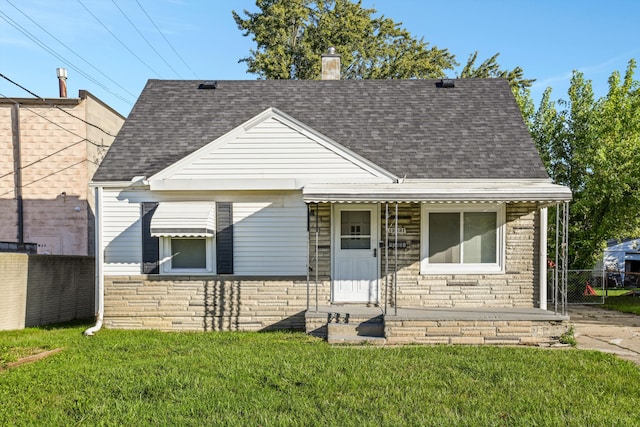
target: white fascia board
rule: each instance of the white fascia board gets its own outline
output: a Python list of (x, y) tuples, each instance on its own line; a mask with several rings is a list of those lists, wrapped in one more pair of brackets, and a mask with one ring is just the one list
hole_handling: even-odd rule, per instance
[(89, 188), (117, 188), (144, 189), (148, 189), (149, 187), (148, 183), (125, 181), (90, 181), (89, 184)]
[(205, 154), (224, 144), (241, 136), (259, 124), (271, 118), (275, 119), (292, 128), (311, 139), (320, 145), (326, 148), (357, 165), (377, 177), (386, 179), (390, 182), (397, 182), (399, 178), (370, 161), (343, 146), (275, 108), (271, 107), (213, 141), (197, 150), (152, 176), (148, 181), (153, 184), (154, 181), (163, 180), (169, 180), (177, 172), (186, 167)]

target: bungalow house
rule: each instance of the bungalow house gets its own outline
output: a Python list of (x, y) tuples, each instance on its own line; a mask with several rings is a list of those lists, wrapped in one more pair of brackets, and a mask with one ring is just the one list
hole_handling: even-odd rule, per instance
[[(337, 341), (366, 337), (390, 342), (505, 343), (534, 342), (560, 333), (568, 317), (546, 309), (546, 207), (571, 200), (568, 188), (552, 184), (526, 128), (507, 81), (499, 79), (427, 80), (340, 80), (335, 75), (319, 81), (149, 81), (93, 179), (97, 210), (99, 322), (87, 334), (101, 328), (155, 328), (165, 330), (232, 330), (299, 329)], [(339, 69), (337, 55), (326, 55), (327, 70)]]

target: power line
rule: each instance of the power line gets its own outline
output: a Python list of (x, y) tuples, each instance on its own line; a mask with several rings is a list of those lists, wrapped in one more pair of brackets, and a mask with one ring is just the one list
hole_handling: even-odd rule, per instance
[[(0, 72), (0, 77), (1, 77), (20, 88), (42, 101), (48, 105), (59, 110), (68, 115), (82, 122), (99, 130), (109, 136), (114, 137), (116, 136), (98, 126), (72, 114), (58, 106), (47, 101), (46, 99), (39, 96), (33, 92), (16, 82), (12, 80)], [(10, 98), (4, 97), (18, 103), (18, 102)]]
[[(63, 151), (68, 149), (81, 143), (86, 141), (86, 138), (81, 140), (73, 143), (43, 157), (19, 168), (21, 170), (23, 170), (38, 163), (56, 155)], [(15, 173), (14, 171), (11, 171), (0, 176), (0, 179), (4, 178)]]
[(160, 34), (171, 48), (176, 55), (187, 68), (188, 68), (197, 80), (198, 76), (196, 74), (186, 62), (170, 42), (151, 17), (146, 11), (143, 7), (138, 0), (136, 2), (142, 11)]
[(6, 96), (2, 94), (0, 94), (2, 97), (22, 106), (25, 109), (42, 118), (46, 121), (73, 135), (86, 140), (86, 141), (99, 148), (104, 148), (109, 147), (101, 143), (99, 144), (74, 132), (59, 124), (30, 108), (25, 106), (14, 99)]
[(85, 72), (79, 67), (58, 53), (41, 41), (27, 30), (0, 10), (0, 17), (32, 41), (57, 59), (66, 64), (75, 70), (90, 81), (117, 97), (128, 104), (132, 105), (131, 101), (113, 92), (106, 86)]
[(81, 0), (76, 0), (96, 21), (117, 40), (117, 41), (139, 61), (155, 74), (161, 78), (164, 78), (157, 71), (150, 66), (144, 61), (136, 54), (119, 38), (94, 14), (83, 4)]
[(71, 52), (77, 57), (95, 70), (102, 75), (107, 79), (119, 87), (130, 95), (136, 98), (136, 95), (128, 90), (101, 70), (83, 58), (78, 54), (71, 48), (59, 39), (52, 34), (41, 25), (33, 19), (27, 14), (19, 8), (13, 4), (10, 0), (6, 0), (10, 5), (51, 37)]
[[(97, 163), (92, 161), (88, 159), (84, 159), (75, 163), (46, 175), (28, 183), (22, 185), (22, 187), (25, 187), (30, 185), (48, 178), (52, 176), (62, 172), (68, 169), (70, 169), (84, 162), (89, 162), (93, 164), (98, 165)], [(0, 194), (0, 197), (4, 196), (13, 192), (14, 192), (14, 188), (4, 193)]]
[(155, 48), (143, 34), (134, 23), (124, 12), (114, 0), (112, 2), (120, 12), (136, 31), (147, 44), (170, 69), (181, 79), (184, 79), (171, 65)]

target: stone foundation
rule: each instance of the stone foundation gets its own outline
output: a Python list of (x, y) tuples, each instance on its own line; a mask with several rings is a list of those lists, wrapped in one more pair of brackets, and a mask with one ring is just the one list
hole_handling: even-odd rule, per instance
[(437, 321), (429, 320), (395, 320), (391, 318), (385, 318), (385, 336), (388, 344), (458, 344), (481, 345), (485, 344), (498, 345), (534, 345), (556, 339), (568, 329), (567, 321), (553, 320), (534, 321), (530, 320), (511, 321), (495, 320), (458, 320)]

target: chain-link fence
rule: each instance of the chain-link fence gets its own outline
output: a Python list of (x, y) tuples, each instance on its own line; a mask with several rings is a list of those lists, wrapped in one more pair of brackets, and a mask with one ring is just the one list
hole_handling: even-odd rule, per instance
[[(620, 293), (636, 291), (640, 286), (640, 273), (632, 273), (621, 271), (575, 270), (567, 270), (566, 300), (567, 304), (603, 304), (607, 297), (620, 295)], [(553, 268), (548, 271), (548, 301), (549, 307), (560, 306), (563, 299), (561, 288), (555, 289), (553, 283), (555, 271)]]
[(607, 282), (603, 278), (603, 272), (591, 270), (567, 270), (567, 304), (603, 304), (606, 296)]

